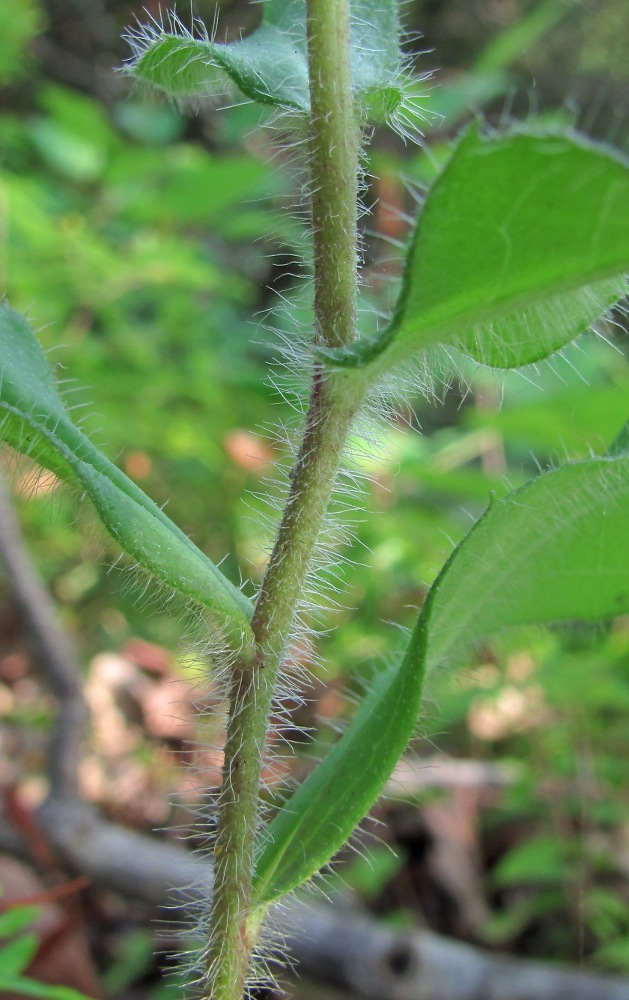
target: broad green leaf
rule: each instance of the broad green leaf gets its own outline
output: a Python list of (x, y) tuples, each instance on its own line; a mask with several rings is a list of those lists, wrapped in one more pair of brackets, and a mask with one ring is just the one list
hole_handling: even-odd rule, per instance
[[(217, 43), (199, 22), (195, 22), (196, 33), (188, 31), (175, 15), (170, 15), (166, 24), (155, 21), (129, 32), (128, 39), (134, 52), (127, 69), (135, 77), (160, 88), (175, 98), (199, 99), (234, 92), (240, 97), (307, 116), (310, 109), (306, 33), (306, 0), (266, 0), (262, 6), (262, 19), (257, 28), (244, 38), (230, 43)], [(408, 85), (403, 73), (399, 47), (400, 30), (396, 0), (352, 0), (350, 9), (351, 27), (351, 53), (354, 93), (359, 110), (368, 118), (378, 120), (390, 118), (403, 103)]]
[(44, 353), (25, 319), (3, 303), (0, 308), (0, 436), (16, 449), (31, 456), (62, 479), (81, 486), (96, 508), (104, 525), (117, 541), (139, 564), (169, 586), (215, 611), (236, 634), (249, 634), (250, 603), (243, 594), (222, 575), (218, 569), (139, 488), (108, 460), (71, 421)]
[(407, 744), (416, 724), (422, 692), (425, 637), (424, 623), (420, 620), (410, 640), (407, 651), (398, 669), (386, 669), (376, 677), (369, 693), (362, 702), (344, 735), (287, 802), (264, 831), (261, 849), (257, 862), (254, 886), (255, 905), (265, 906), (300, 885), (327, 863), (345, 842), (380, 793), (394, 766)]
[(544, 474), (504, 498), (494, 501), (445, 564), (432, 589), (425, 608), (428, 632), (427, 671), (455, 657), (472, 642), (498, 630), (516, 625), (553, 623), (565, 620), (596, 621), (629, 612), (629, 453), (572, 463)]
[(346, 733), (277, 814), (263, 834), (255, 878), (256, 904), (263, 907), (299, 885), (333, 857), (381, 791), (396, 761), (414, 731), (425, 671), (452, 658), (476, 639), (513, 625), (549, 623), (568, 619), (595, 620), (629, 612), (629, 457), (628, 453), (571, 464), (545, 474), (501, 500), (495, 500), (445, 564), (426, 601), (399, 669), (382, 672), (357, 712)]
[(347, 348), (320, 352), (333, 363), (354, 366), (374, 363), (374, 374), (438, 344), (456, 348), (484, 364), (502, 368), (518, 367), (548, 357), (597, 322), (628, 290), (624, 275), (629, 269), (629, 163), (611, 151), (577, 136), (516, 131), (500, 135), (483, 135), (475, 125), (466, 132), (428, 194), (411, 241), (399, 299), (388, 327), (377, 337)]

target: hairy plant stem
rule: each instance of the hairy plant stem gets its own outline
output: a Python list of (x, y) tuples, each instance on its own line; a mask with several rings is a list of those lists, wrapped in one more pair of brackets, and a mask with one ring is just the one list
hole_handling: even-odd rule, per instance
[[(342, 372), (331, 376), (316, 364), (303, 440), (290, 479), (289, 495), (251, 624), (258, 650), (256, 664), (236, 663), (232, 675), (219, 824), (215, 850), (215, 883), (211, 912), (211, 937), (207, 958), (207, 997), (211, 1000), (241, 1000), (261, 915), (252, 908), (251, 891), (262, 766), (277, 675), (288, 644), (317, 541), (336, 479), (347, 434), (365, 391), (361, 372)], [(333, 346), (348, 344), (355, 336), (357, 280), (357, 214), (360, 135), (353, 108), (350, 65), (348, 0), (308, 0), (308, 41), (311, 102), (310, 173), (315, 270), (315, 338), (318, 343)]]
[(349, 0), (307, 0), (311, 110), (313, 126), (310, 151), (311, 163), (310, 173), (315, 273), (315, 322), (317, 339), (323, 346), (342, 346), (354, 339), (356, 323), (357, 271), (357, 218), (360, 133), (353, 106), (350, 56)]

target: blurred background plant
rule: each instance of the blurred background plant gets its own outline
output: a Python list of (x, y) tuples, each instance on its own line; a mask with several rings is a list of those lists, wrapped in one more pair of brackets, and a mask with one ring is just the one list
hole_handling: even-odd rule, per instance
[[(280, 358), (280, 335), (293, 336), (295, 316), (308, 323), (300, 282), (309, 270), (302, 216), (281, 211), (295, 200), (295, 176), (250, 107), (188, 115), (129, 88), (118, 68), (127, 54), (120, 34), (141, 9), (125, 0), (0, 0), (0, 286), (15, 309), (26, 310), (65, 376), (90, 389), (75, 394), (89, 432), (214, 560), (226, 555), (230, 576), (260, 580), (268, 534), (265, 478), (284, 451), (266, 430), (293, 417), (269, 378), (268, 363)], [(427, 926), (498, 949), (629, 972), (629, 798), (625, 731), (629, 697), (629, 622), (621, 619), (605, 630), (565, 629), (512, 634), (486, 647), (463, 674), (435, 681), (423, 728), (432, 750), (455, 759), (512, 768), (499, 789), (454, 781), (453, 791), (422, 778), (420, 790), (382, 806), (395, 859), (368, 845), (369, 867), (349, 861), (345, 881), (389, 922)], [(302, 654), (316, 676), (312, 709), (300, 721), (343, 715), (342, 690), (397, 645), (390, 620), (408, 622), (451, 547), (486, 504), (489, 492), (517, 485), (539, 467), (605, 450), (625, 417), (629, 386), (626, 333), (614, 321), (549, 364), (523, 376), (470, 371), (470, 387), (449, 386), (437, 404), (417, 398), (391, 420), (381, 450), (364, 458), (367, 512), (348, 557), (342, 606), (325, 624), (335, 629)], [(425, 107), (436, 115), (421, 150), (377, 134), (370, 156), (364, 295), (384, 309), (400, 269), (393, 244), (405, 236), (407, 218), (459, 126), (479, 110), (495, 125), (511, 116), (571, 124), (626, 149), (628, 133), (629, 13), (625, 0), (417, 0), (403, 8), (417, 71), (440, 67), (426, 91)], [(200, 666), (189, 653), (192, 623), (182, 608), (165, 608), (128, 575), (108, 569), (116, 554), (99, 530), (84, 531), (85, 511), (52, 479), (33, 479), (31, 467), (6, 455), (29, 546), (81, 653), (95, 726), (80, 772), (85, 796), (111, 816), (139, 829), (185, 822), (202, 793), (181, 763), (194, 757), (210, 783), (217, 781), (219, 761), (194, 747), (190, 706)], [(42, 756), (54, 706), (35, 678), (5, 581), (0, 611), (1, 782), (29, 809), (45, 794)], [(130, 986), (161, 995), (143, 916), (108, 898), (89, 917), (102, 934), (95, 954), (105, 991), (122, 997)], [(259, 16), (254, 5), (220, 3), (221, 26), (229, 34)], [(197, 0), (194, 12), (212, 25), (216, 4)], [(451, 864), (453, 849), (466, 863)]]

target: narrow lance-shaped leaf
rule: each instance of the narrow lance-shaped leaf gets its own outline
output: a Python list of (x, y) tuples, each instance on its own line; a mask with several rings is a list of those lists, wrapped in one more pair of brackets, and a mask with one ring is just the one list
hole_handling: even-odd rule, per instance
[(539, 624), (571, 619), (596, 620), (629, 612), (629, 454), (620, 454), (571, 464), (545, 474), (501, 500), (495, 501), (450, 557), (433, 586), (423, 608), (399, 669), (382, 673), (339, 742), (277, 814), (263, 835), (256, 871), (256, 903), (263, 907), (309, 878), (334, 856), (378, 795), (415, 728), (424, 674), (480, 637), (517, 624)]
[(398, 669), (387, 669), (377, 676), (344, 735), (283, 807), (262, 834), (263, 842), (257, 862), (254, 889), (256, 905), (266, 905), (300, 885), (326, 864), (347, 839), (378, 796), (414, 730), (421, 700), (425, 643), (425, 626), (420, 620), (411, 638), (406, 653)]
[[(154, 20), (127, 33), (134, 54), (126, 67), (135, 78), (160, 88), (174, 98), (196, 100), (230, 93), (266, 105), (287, 110), (299, 116), (308, 116), (310, 109), (307, 56), (305, 0), (264, 0), (260, 24), (250, 34), (234, 42), (220, 43), (210, 37), (202, 23), (196, 20), (193, 32), (188, 31), (175, 15), (170, 15), (166, 24)], [(357, 112), (370, 120), (382, 120), (404, 114), (405, 102), (413, 103), (399, 50), (400, 29), (397, 0), (352, 0), (350, 8), (352, 73)]]
[(360, 341), (351, 348), (321, 351), (330, 364), (356, 366), (371, 364), (373, 375), (438, 344), (457, 348), (481, 363), (501, 368), (518, 367), (546, 358), (592, 326), (627, 292), (625, 275), (629, 270), (629, 162), (612, 151), (580, 137), (515, 131), (500, 135), (483, 135), (475, 124), (464, 135), (427, 196), (409, 247), (400, 295), (390, 323), (375, 339)]
[(32, 961), (37, 952), (39, 945), (39, 939), (35, 933), (24, 933), (5, 944), (0, 949), (0, 969), (4, 975), (19, 975)]
[(117, 541), (140, 565), (169, 586), (215, 611), (236, 640), (249, 636), (250, 602), (161, 510), (138, 487), (104, 456), (72, 422), (65, 408), (44, 353), (24, 318), (5, 304), (0, 304), (0, 436), (17, 450), (29, 455), (64, 480), (80, 485), (92, 501), (105, 526)]
[(85, 994), (71, 987), (59, 986), (52, 985), (35, 980), (29, 977), (6, 974), (0, 969), (0, 992), (5, 995), (15, 995), (35, 998), (35, 1000), (91, 1000)]

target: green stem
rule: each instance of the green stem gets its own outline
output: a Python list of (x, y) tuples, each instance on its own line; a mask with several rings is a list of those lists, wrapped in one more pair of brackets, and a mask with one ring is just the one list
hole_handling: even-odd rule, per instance
[[(259, 651), (255, 665), (237, 664), (233, 672), (223, 774), (221, 811), (216, 843), (215, 882), (210, 918), (212, 931), (207, 960), (208, 1000), (241, 1000), (261, 915), (252, 909), (251, 891), (262, 766), (276, 680), (291, 634), (315, 548), (338, 472), (347, 435), (365, 393), (362, 373), (355, 371), (328, 375), (318, 364), (314, 370), (311, 397), (303, 440), (290, 479), (289, 495), (251, 625)], [(359, 132), (353, 110), (349, 53), (348, 0), (308, 0), (308, 34), (311, 105), (310, 168), (315, 269), (315, 335), (318, 342), (333, 346), (346, 344), (355, 338), (357, 281), (357, 203)]]
[(350, 57), (349, 0), (307, 0), (308, 49), (312, 122), (310, 180), (312, 191), (312, 211), (315, 275), (315, 322), (318, 342), (329, 347), (344, 346), (354, 339), (356, 322), (357, 277), (357, 217), (360, 134), (353, 107)]

